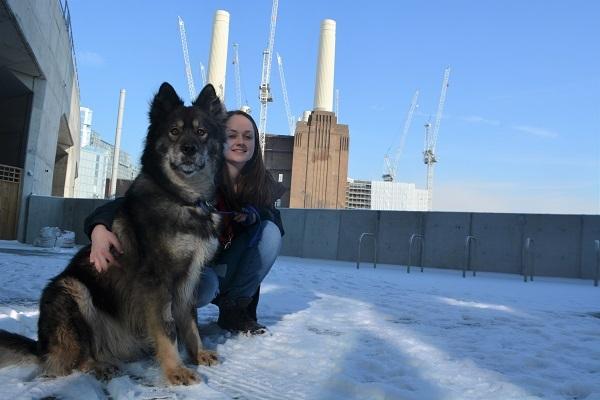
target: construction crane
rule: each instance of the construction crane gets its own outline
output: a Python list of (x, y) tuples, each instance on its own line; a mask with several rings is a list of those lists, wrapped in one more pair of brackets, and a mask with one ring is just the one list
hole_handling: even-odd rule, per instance
[(181, 17), (178, 16), (178, 20), (181, 40), (184, 60), (185, 65), (186, 75), (190, 97), (191, 101), (194, 101), (196, 96), (196, 92), (192, 75), (192, 71), (190, 63), (186, 34), (184, 23)]
[(249, 114), (251, 113), (251, 109), (248, 105), (247, 99), (244, 94), (244, 105), (242, 105), (242, 95), (241, 76), (239, 56), (239, 44), (235, 43), (233, 45), (234, 51), (234, 55), (232, 63), (236, 67), (234, 68), (235, 80), (235, 90), (237, 106), (238, 109)]
[(239, 44), (235, 43), (233, 45), (233, 51), (234, 51), (232, 64), (234, 64), (235, 82), (235, 92), (237, 105), (237, 109), (241, 109), (242, 105), (241, 82), (240, 72), (239, 59), (239, 51), (238, 53)]
[(291, 109), (288, 96), (283, 66), (282, 59), (278, 52), (277, 57), (280, 78), (282, 90), (285, 106), (287, 117), (290, 135), (294, 135), (295, 127), (295, 119), (291, 112)]
[(418, 106), (419, 91), (416, 90), (412, 98), (411, 104), (408, 111), (401, 136), (399, 145), (397, 148), (393, 158), (391, 158), (391, 154), (392, 148), (390, 147), (384, 157), (384, 161), (385, 165), (384, 169), (383, 180), (388, 182), (395, 181), (398, 163), (403, 150), (405, 141), (410, 128), (415, 110)]
[(206, 84), (206, 80), (207, 80), (205, 67), (202, 62), (201, 64), (200, 62), (200, 69), (203, 86), (207, 85)]
[(268, 43), (267, 47), (263, 52), (263, 59), (261, 79), (261, 83), (259, 87), (259, 99), (261, 106), (260, 110), (259, 129), (259, 135), (261, 150), (264, 155), (267, 118), (267, 109), (268, 103), (273, 101), (270, 86), (270, 79), (272, 58), (278, 7), (278, 0), (273, 0)]
[(427, 199), (428, 203), (427, 208), (430, 212), (432, 209), (433, 180), (434, 172), (434, 165), (437, 161), (436, 158), (435, 149), (439, 131), (440, 124), (446, 99), (447, 90), (449, 83), (450, 69), (448, 66), (444, 72), (442, 87), (435, 120), (434, 122), (433, 129), (430, 123), (425, 124), (425, 148), (423, 153), (424, 157), (424, 162), (427, 166), (427, 179), (426, 183), (427, 195)]

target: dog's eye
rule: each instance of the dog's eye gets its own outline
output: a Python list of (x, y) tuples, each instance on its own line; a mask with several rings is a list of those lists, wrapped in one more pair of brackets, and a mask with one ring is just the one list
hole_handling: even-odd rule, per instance
[(198, 128), (196, 131), (197, 134), (201, 136), (206, 136), (208, 132), (206, 129), (202, 128)]
[(179, 134), (179, 132), (178, 128), (174, 128), (176, 127), (172, 128), (169, 132), (170, 134), (175, 136)]

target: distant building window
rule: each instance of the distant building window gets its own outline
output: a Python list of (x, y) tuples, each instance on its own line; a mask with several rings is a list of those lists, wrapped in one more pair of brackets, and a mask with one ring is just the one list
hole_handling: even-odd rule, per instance
[(284, 174), (280, 173), (278, 175), (278, 182), (283, 182), (283, 175)]

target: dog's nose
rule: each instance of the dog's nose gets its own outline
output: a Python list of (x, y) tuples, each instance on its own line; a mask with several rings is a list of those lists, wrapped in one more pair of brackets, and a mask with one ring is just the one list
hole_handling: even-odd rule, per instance
[(186, 143), (181, 145), (181, 150), (183, 154), (189, 156), (194, 155), (197, 151), (198, 150), (196, 145), (188, 143)]

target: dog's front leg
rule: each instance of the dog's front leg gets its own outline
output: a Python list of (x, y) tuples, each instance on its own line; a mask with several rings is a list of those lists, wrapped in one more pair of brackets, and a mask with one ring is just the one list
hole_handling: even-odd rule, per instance
[(197, 309), (193, 306), (186, 307), (175, 307), (175, 310), (181, 310), (183, 311), (176, 314), (175, 319), (177, 326), (177, 330), (184, 343), (192, 362), (197, 365), (213, 365), (218, 362), (218, 358), (216, 352), (203, 349), (203, 346), (200, 337), (197, 324)]
[(147, 310), (146, 320), (148, 325), (148, 330), (153, 340), (157, 359), (159, 362), (167, 380), (172, 384), (180, 384), (187, 385), (199, 383), (199, 377), (195, 372), (185, 367), (182, 362), (177, 349), (176, 340), (176, 333), (175, 322), (171, 310), (171, 301), (159, 301), (165, 296), (157, 295), (151, 303)]

